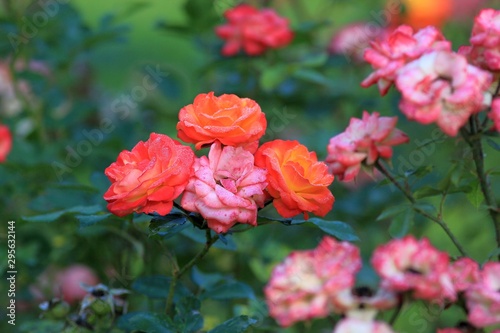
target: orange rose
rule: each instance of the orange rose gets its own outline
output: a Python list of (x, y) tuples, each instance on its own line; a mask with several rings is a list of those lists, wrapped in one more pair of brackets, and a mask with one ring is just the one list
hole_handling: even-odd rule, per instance
[(190, 147), (185, 146), (165, 135), (152, 133), (146, 142), (141, 141), (130, 151), (122, 151), (119, 155), (117, 161), (111, 164), (104, 172), (112, 183), (108, 191), (104, 194), (104, 198), (108, 203), (108, 210), (118, 216), (124, 216), (133, 212), (142, 213), (151, 213), (155, 212), (161, 215), (166, 215), (172, 210), (173, 202), (184, 190), (193, 172), (192, 167), (195, 157), (194, 153)]
[(226, 94), (216, 97), (213, 92), (206, 94), (199, 94), (195, 99), (193, 103), (186, 106), (181, 109), (179, 115), (179, 121), (177, 125), (178, 137), (185, 142), (194, 143), (197, 150), (217, 140), (224, 145), (231, 146), (245, 146), (253, 144), (256, 145), (257, 141), (264, 135), (267, 124), (265, 116), (260, 107), (255, 101), (247, 98), (241, 98), (232, 94)]
[(334, 198), (328, 187), (332, 182), (334, 177), (328, 173), (328, 168), (326, 164), (318, 161), (315, 152), (309, 152), (307, 148), (296, 141), (275, 140), (264, 144), (255, 153), (255, 162), (256, 166), (267, 169), (268, 173), (267, 179), (268, 183), (267, 191), (274, 199), (273, 203), (280, 215), (287, 218), (292, 217), (303, 212), (307, 220), (309, 211), (320, 216), (324, 216), (332, 209)]
[[(411, 26), (416, 29), (420, 29), (430, 25), (439, 27), (448, 19), (451, 17), (453, 7), (452, 0), (402, 0), (400, 12), (396, 19), (395, 25), (406, 24)], [(388, 0), (388, 6), (392, 3), (394, 3), (394, 0)]]

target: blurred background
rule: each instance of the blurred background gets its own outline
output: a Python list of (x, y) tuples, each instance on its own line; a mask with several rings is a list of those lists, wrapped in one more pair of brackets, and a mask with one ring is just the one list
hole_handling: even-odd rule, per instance
[[(0, 7), (0, 123), (9, 126), (13, 136), (13, 147), (5, 163), (0, 164), (0, 251), (6, 251), (6, 221), (16, 221), (17, 324), (14, 328), (4, 322), (7, 297), (0, 295), (1, 332), (41, 332), (38, 304), (64, 291), (65, 298), (79, 288), (73, 281), (85, 278), (92, 284), (99, 281), (111, 287), (136, 290), (129, 298), (131, 310), (161, 310), (161, 302), (142, 296), (135, 283), (143, 277), (171, 274), (170, 255), (176, 255), (180, 263), (189, 260), (200, 248), (193, 233), (185, 231), (171, 238), (149, 235), (149, 219), (141, 215), (127, 221), (107, 216), (105, 221), (80, 217), (107, 211), (101, 195), (110, 185), (103, 172), (122, 150), (131, 148), (154, 131), (175, 137), (178, 110), (191, 102), (197, 94), (205, 92), (232, 93), (258, 101), (269, 123), (265, 141), (278, 138), (299, 140), (324, 159), (329, 139), (344, 130), (352, 116), (360, 117), (363, 110), (399, 117), (399, 127), (413, 139), (410, 144), (396, 148), (391, 168), (401, 177), (405, 177), (414, 189), (446, 181), (457, 188), (470, 185), (472, 167), (470, 154), (456, 138), (448, 138), (435, 127), (408, 122), (398, 110), (399, 95), (394, 90), (382, 98), (375, 87), (363, 90), (359, 84), (372, 70), (359, 56), (373, 36), (351, 28), (353, 24), (367, 26), (375, 32), (404, 22), (418, 28), (431, 24), (440, 26), (455, 50), (468, 43), (474, 15), (483, 7), (500, 8), (498, 0), (403, 0), (399, 1), (307, 0), (264, 0), (246, 1), (258, 7), (271, 7), (290, 20), (295, 37), (291, 45), (256, 57), (223, 57), (220, 52), (223, 43), (214, 32), (215, 27), (224, 23), (224, 11), (240, 2), (235, 0), (112, 0), (106, 1), (84, 0), (15, 1), (3, 0)], [(333, 324), (329, 318), (280, 330), (267, 316), (261, 293), (272, 268), (292, 250), (315, 247), (323, 234), (314, 228), (270, 225), (229, 237), (231, 245), (212, 251), (198, 268), (200, 272), (224, 274), (252, 286), (254, 293), (246, 299), (237, 298), (224, 302), (208, 299), (201, 304), (207, 330), (238, 313), (261, 316), (253, 332), (331, 332)], [(345, 221), (355, 229), (365, 262), (359, 283), (376, 286), (377, 280), (368, 263), (373, 248), (391, 238), (409, 233), (429, 237), (434, 245), (455, 255), (459, 254), (437, 225), (401, 210), (384, 219), (376, 220), (383, 210), (406, 202), (395, 189), (368, 175), (348, 185), (335, 181), (331, 188), (337, 201), (326, 219)], [(449, 195), (445, 212), (446, 221), (474, 258), (482, 263), (493, 250), (493, 232), (488, 229), (477, 188), (470, 188), (466, 194)], [(407, 307), (395, 326), (398, 332), (435, 332), (436, 327), (453, 326), (463, 313), (451, 308), (438, 319), (441, 310), (415, 304)], [(487, 168), (497, 167), (499, 159), (494, 147), (487, 147)], [(7, 259), (0, 255), (1, 272), (7, 271)], [(437, 205), (437, 197), (424, 198), (426, 202)], [(8, 288), (4, 278), (0, 282), (2, 293)], [(73, 307), (83, 297), (76, 292)], [(196, 288), (187, 277), (187, 287)]]

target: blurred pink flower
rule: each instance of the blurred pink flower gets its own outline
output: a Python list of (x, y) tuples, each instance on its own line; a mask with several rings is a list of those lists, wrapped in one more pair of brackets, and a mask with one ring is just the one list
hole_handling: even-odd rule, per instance
[(223, 146), (217, 141), (211, 146), (208, 158), (204, 156), (195, 160), (194, 167), (194, 175), (189, 181), (181, 201), (181, 206), (187, 210), (200, 213), (207, 221), (209, 228), (218, 233), (225, 233), (237, 222), (257, 226), (257, 208), (263, 206), (265, 197), (264, 190), (267, 185), (266, 178), (266, 170), (254, 166), (254, 156), (242, 147)]
[(498, 131), (500, 132), (500, 97), (496, 97), (498, 98), (493, 99), (491, 106), (491, 110), (488, 115), (490, 119), (492, 119), (494, 123), (494, 128)]
[(342, 290), (352, 288), (355, 281), (355, 274), (361, 269), (361, 260), (358, 248), (347, 242), (339, 242), (330, 237), (324, 237), (316, 249), (303, 251), (294, 251), (280, 264), (274, 268), (270, 279), (264, 290), (270, 314), (281, 326), (289, 326), (298, 321), (327, 316), (333, 310), (329, 301), (331, 295)]
[(226, 24), (216, 27), (215, 31), (218, 36), (226, 42), (222, 50), (222, 54), (226, 56), (231, 56), (237, 54), (242, 49), (249, 55), (260, 55), (270, 48), (279, 48), (287, 45), (293, 40), (293, 33), (289, 27), (289, 23), (287, 19), (279, 16), (273, 9), (265, 9), (259, 10), (247, 4), (242, 4), (226, 11), (224, 15), (228, 22)]
[(383, 28), (372, 23), (360, 22), (347, 25), (343, 27), (335, 33), (330, 42), (328, 49), (330, 53), (344, 55), (348, 60), (352, 60), (356, 62), (363, 62), (364, 58), (363, 57), (365, 51), (370, 45), (370, 41), (381, 38), (390, 32), (385, 28)]
[(463, 331), (457, 328), (444, 328), (443, 329), (439, 329), (438, 328), (437, 333), (463, 333)]
[(451, 45), (437, 29), (431, 26), (420, 30), (415, 33), (412, 27), (405, 25), (401, 25), (390, 34), (384, 38), (370, 42), (371, 46), (365, 51), (364, 58), (368, 63), (370, 63), (375, 71), (368, 76), (360, 85), (365, 88), (377, 83), (380, 91), (381, 95), (385, 95), (395, 80), (399, 70), (407, 63), (419, 57), (423, 54), (435, 50), (451, 50)]
[(330, 142), (327, 148), (328, 154), (325, 161), (328, 165), (330, 171), (334, 176), (338, 176), (340, 180), (347, 181), (353, 180), (358, 174), (360, 170), (362, 161), (367, 165), (373, 165), (378, 158), (390, 159), (393, 153), (392, 146), (408, 142), (409, 138), (401, 131), (395, 128), (397, 121), (397, 117), (379, 117), (379, 113), (375, 112), (371, 115), (365, 110), (361, 119), (355, 118), (351, 118), (350, 123), (344, 132), (330, 139)]
[(496, 324), (500, 324), (500, 263), (496, 262), (487, 262), (484, 266), (480, 274), (480, 280), (466, 291), (466, 297), (467, 307), (469, 311), (468, 318), (470, 323), (477, 327), (484, 327)]
[(468, 120), (471, 115), (482, 110), (489, 102), (490, 95), (487, 91), (491, 84), (492, 78), (491, 74), (476, 67), (468, 64), (464, 56), (452, 52), (439, 51), (428, 53), (403, 67), (396, 78), (396, 85), (403, 95), (400, 104), (400, 109), (410, 119), (425, 124), (436, 122), (443, 132), (451, 136), (456, 136), (459, 130)]
[(382, 278), (382, 287), (397, 292), (413, 291), (413, 298), (442, 302), (445, 299), (452, 300), (456, 299), (455, 292), (448, 267), (449, 267), (449, 255), (445, 252), (440, 252), (431, 245), (427, 239), (423, 239), (418, 241), (412, 236), (406, 236), (405, 238), (392, 240), (388, 243), (378, 247), (374, 252), (372, 258), (372, 263), (375, 270)]
[(334, 330), (333, 333), (394, 333), (391, 327), (387, 324), (383, 322), (377, 321), (369, 321), (353, 318), (346, 318), (339, 321)]
[(465, 291), (479, 280), (480, 274), (479, 267), (478, 263), (473, 260), (469, 258), (465, 257), (466, 258), (461, 258), (454, 262), (450, 266), (450, 272), (452, 281), (456, 292), (460, 292)]
[(9, 128), (5, 125), (0, 125), (0, 163), (4, 163), (6, 159), (11, 150), (12, 146), (12, 135)]
[(471, 63), (484, 69), (491, 71), (500, 71), (500, 10), (490, 9), (484, 9), (476, 16), (470, 40), (471, 46), (462, 47), (459, 52), (467, 56)]

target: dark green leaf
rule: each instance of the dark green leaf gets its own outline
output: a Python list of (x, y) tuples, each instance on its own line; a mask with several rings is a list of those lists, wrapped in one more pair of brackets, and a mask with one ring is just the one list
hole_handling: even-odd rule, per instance
[(256, 319), (245, 316), (240, 316), (231, 319), (211, 330), (207, 333), (242, 333), (246, 332), (249, 327), (254, 324), (258, 322)]
[(75, 215), (76, 219), (80, 222), (80, 228), (84, 228), (105, 220), (111, 216), (113, 215), (109, 213), (104, 213), (106, 214), (94, 215)]
[(435, 188), (431, 186), (427, 185), (420, 188), (414, 192), (414, 197), (417, 199), (425, 198), (426, 197), (430, 197), (443, 194), (443, 191)]
[[(132, 285), (132, 289), (137, 292), (145, 295), (151, 298), (156, 299), (165, 299), (168, 295), (170, 284), (171, 278), (165, 276), (157, 275), (155, 276), (151, 276), (141, 277), (135, 280)], [(190, 292), (182, 285), (178, 283), (176, 286), (175, 294), (176, 298), (181, 298), (190, 295)]]
[(389, 228), (389, 234), (394, 238), (401, 238), (408, 234), (414, 219), (414, 211), (411, 209), (407, 209), (404, 212), (398, 215), (393, 219)]
[(174, 318), (175, 327), (178, 332), (193, 333), (198, 332), (203, 326), (203, 318), (200, 313), (201, 301), (195, 297), (190, 296), (182, 299), (177, 303), (175, 304), (176, 308), (176, 314)]
[(328, 234), (333, 236), (340, 240), (345, 241), (355, 241), (359, 240), (352, 227), (348, 224), (344, 222), (338, 221), (327, 221), (322, 219), (316, 218), (312, 218), (306, 221), (315, 225)]
[(499, 144), (493, 140), (489, 138), (486, 139), (486, 140), (489, 145), (494, 149), (497, 151), (500, 151), (500, 144)]
[(194, 266), (191, 271), (191, 278), (193, 282), (201, 288), (204, 289), (209, 289), (209, 288), (226, 279), (227, 278), (222, 275), (217, 273), (204, 273), (201, 271), (195, 266)]
[(392, 206), (382, 211), (380, 215), (378, 216), (376, 220), (378, 221), (393, 217), (401, 213), (406, 210), (410, 209), (410, 205), (408, 204), (400, 204), (402, 205)]
[(144, 332), (167, 333), (175, 333), (176, 331), (172, 325), (169, 318), (165, 315), (158, 314), (146, 312), (131, 312), (120, 317), (117, 323), (117, 327), (124, 330), (128, 333), (129, 332), (139, 331)]
[(22, 217), (22, 219), (28, 222), (54, 222), (60, 218), (64, 215), (72, 215), (76, 214), (85, 215), (90, 215), (95, 214), (102, 211), (102, 207), (98, 205), (92, 206), (78, 206), (63, 210), (61, 210), (45, 214), (38, 215), (26, 217)]
[(150, 234), (154, 235), (158, 235), (164, 237), (169, 238), (185, 229), (191, 225), (187, 223), (187, 218), (184, 214), (178, 213), (172, 213), (165, 216), (159, 216), (152, 219), (149, 226)]
[(466, 196), (469, 201), (475, 208), (479, 208), (481, 204), (484, 200), (484, 196), (481, 189), (479, 182), (475, 182), (477, 183), (471, 184), (470, 190), (467, 194)]
[(217, 300), (236, 299), (254, 299), (255, 295), (251, 287), (241, 282), (234, 281), (230, 281), (225, 283), (206, 290), (202, 293), (201, 298), (204, 299), (213, 299)]
[(64, 321), (56, 321), (47, 319), (39, 320), (29, 321), (22, 323), (19, 329), (20, 332), (33, 333), (45, 333), (62, 332), (65, 325)]
[[(201, 230), (197, 228), (192, 227), (183, 229), (180, 233), (184, 236), (192, 240), (201, 244), (205, 244), (206, 242), (205, 230)], [(212, 247), (217, 248), (228, 250), (232, 250), (233, 251), (237, 249), (236, 243), (233, 240), (231, 235), (226, 235), (227, 244), (218, 241), (214, 243)]]
[(412, 206), (416, 209), (422, 210), (423, 211), (431, 215), (435, 215), (437, 214), (437, 210), (435, 206), (433, 205), (432, 204), (419, 202), (420, 203), (416, 203)]

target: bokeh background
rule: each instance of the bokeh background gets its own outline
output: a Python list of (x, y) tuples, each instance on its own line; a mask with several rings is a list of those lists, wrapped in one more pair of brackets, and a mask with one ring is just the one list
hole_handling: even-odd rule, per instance
[[(363, 89), (358, 85), (370, 72), (370, 67), (347, 54), (332, 54), (329, 50), (332, 37), (348, 24), (364, 22), (382, 27), (389, 23), (384, 13), (386, 1), (320, 0), (287, 0), (247, 1), (257, 6), (270, 6), (289, 19), (297, 37), (287, 48), (270, 52), (261, 57), (224, 57), (219, 53), (223, 42), (214, 34), (214, 27), (224, 23), (223, 11), (237, 4), (237, 0), (156, 0), (146, 1), (112, 0), (105, 1), (85, 0), (54, 1), (53, 15), (43, 23), (35, 19), (45, 1), (3, 0), (1, 13), (0, 70), (0, 122), (9, 126), (13, 133), (14, 145), (6, 163), (0, 165), (0, 251), (6, 252), (6, 221), (16, 220), (17, 324), (15, 328), (5, 323), (7, 280), (0, 280), (0, 332), (33, 332), (40, 322), (38, 304), (56, 293), (62, 283), (58, 274), (78, 263), (91, 270), (98, 280), (112, 287), (134, 289), (134, 282), (142, 277), (171, 274), (170, 255), (176, 255), (181, 263), (190, 259), (200, 248), (192, 233), (181, 233), (171, 238), (149, 237), (149, 218), (137, 216), (132, 222), (110, 217), (101, 222), (83, 221), (76, 216), (84, 210), (106, 211), (102, 195), (110, 184), (102, 172), (123, 149), (130, 149), (154, 131), (176, 137), (177, 112), (201, 92), (232, 93), (255, 99), (261, 106), (270, 124), (265, 139), (297, 139), (324, 159), (329, 138), (343, 131), (352, 116), (360, 117), (363, 110), (399, 117), (399, 127), (411, 136), (411, 143), (397, 148), (392, 165), (394, 172), (408, 178), (414, 188), (446, 181), (456, 182), (457, 187), (468, 184), (471, 172), (471, 157), (458, 139), (445, 137), (435, 126), (425, 126), (407, 121), (398, 110), (399, 95), (393, 91), (382, 99), (375, 88)], [(202, 305), (206, 331), (239, 312), (260, 318), (253, 332), (331, 332), (333, 325), (330, 318), (281, 330), (267, 316), (261, 293), (273, 266), (293, 250), (315, 247), (323, 234), (320, 230), (299, 226), (268, 225), (230, 237), (230, 245), (213, 250), (197, 268), (202, 272), (228, 275), (251, 286), (254, 291), (248, 299), (233, 299), (229, 301), (205, 300)], [(359, 282), (376, 286), (376, 278), (368, 263), (373, 248), (393, 237), (411, 232), (419, 236), (427, 236), (435, 246), (454, 255), (459, 254), (441, 229), (431, 222), (405, 214), (404, 199), (396, 190), (371, 175), (345, 186), (336, 180), (331, 188), (336, 198), (334, 209), (325, 219), (345, 221), (357, 232), (365, 263)], [(447, 222), (475, 259), (482, 263), (494, 249), (493, 235), (476, 188), (448, 197), (445, 213)], [(455, 49), (467, 43), (474, 15), (482, 7), (500, 8), (498, 1), (453, 0), (453, 13), (437, 20)], [(406, 308), (394, 327), (401, 333), (434, 332), (436, 328), (454, 325), (461, 312), (451, 309), (441, 316), (441, 309), (414, 304)], [(136, 291), (130, 297), (130, 309), (161, 309), (161, 301), (151, 301)], [(487, 146), (487, 169), (498, 166), (498, 151)], [(389, 217), (377, 220), (382, 210), (399, 205), (403, 208)], [(430, 12), (439, 7), (439, 0), (433, 0), (419, 11)], [(0, 271), (6, 271), (6, 257), (1, 254)], [(406, 0), (406, 10), (415, 10), (411, 0)], [(423, 200), (436, 205), (435, 196)], [(194, 284), (186, 277), (187, 287)]]

